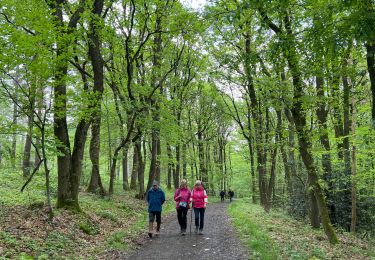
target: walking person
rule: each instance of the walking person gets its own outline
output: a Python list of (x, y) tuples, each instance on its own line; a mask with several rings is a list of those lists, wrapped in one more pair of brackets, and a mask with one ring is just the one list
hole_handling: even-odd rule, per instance
[(156, 181), (154, 181), (152, 186), (147, 193), (146, 199), (148, 203), (149, 221), (149, 230), (148, 235), (151, 239), (153, 235), (154, 225), (155, 217), (156, 219), (156, 223), (157, 223), (155, 235), (159, 235), (160, 231), (162, 206), (165, 201), (165, 194), (159, 186), (159, 183)]
[(187, 215), (189, 207), (191, 193), (187, 186), (187, 182), (184, 178), (180, 183), (180, 187), (175, 191), (174, 195), (174, 199), (176, 203), (176, 208), (178, 221), (180, 226), (180, 234), (184, 236), (186, 234), (187, 224)]
[(234, 196), (234, 192), (230, 189), (228, 192), (229, 197), (230, 199), (230, 201), (231, 203)]
[(223, 191), (220, 192), (221, 202), (224, 202), (225, 198), (224, 200), (225, 195), (225, 191), (221, 190)]
[(203, 234), (204, 222), (204, 217), (205, 211), (208, 201), (208, 197), (206, 192), (203, 187), (201, 180), (197, 180), (195, 184), (194, 188), (191, 193), (191, 198), (192, 206), (194, 210), (195, 222), (195, 233), (199, 233), (201, 235)]

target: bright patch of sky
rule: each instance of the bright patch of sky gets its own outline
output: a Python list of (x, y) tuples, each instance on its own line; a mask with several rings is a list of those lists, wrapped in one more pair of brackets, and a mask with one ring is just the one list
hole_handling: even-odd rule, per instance
[(205, 5), (207, 4), (207, 0), (181, 0), (181, 3), (186, 6), (197, 10), (202, 10)]

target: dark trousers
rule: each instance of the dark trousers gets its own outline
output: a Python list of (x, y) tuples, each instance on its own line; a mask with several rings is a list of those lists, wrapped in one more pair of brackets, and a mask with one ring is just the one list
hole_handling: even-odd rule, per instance
[(195, 225), (197, 228), (198, 226), (200, 230), (203, 230), (204, 224), (204, 218), (205, 208), (194, 208), (195, 221)]
[(224, 201), (224, 196), (221, 196), (221, 201)]
[(188, 209), (186, 208), (184, 209), (177, 209), (177, 216), (178, 220), (181, 230), (185, 230), (186, 232), (187, 226), (187, 215)]

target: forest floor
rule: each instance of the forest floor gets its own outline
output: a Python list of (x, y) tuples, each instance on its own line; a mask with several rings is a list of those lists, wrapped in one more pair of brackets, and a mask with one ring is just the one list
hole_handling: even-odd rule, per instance
[[(179, 233), (180, 229), (175, 214), (164, 219), (159, 236), (144, 240), (144, 245), (133, 254), (124, 258), (129, 260), (158, 259), (231, 259), (244, 260), (249, 258), (247, 251), (236, 234), (232, 226), (231, 221), (226, 211), (228, 203), (216, 203), (208, 205), (205, 214), (205, 223), (203, 235), (194, 234), (194, 212), (191, 216), (191, 209), (188, 213), (188, 228), (187, 233), (184, 237)], [(191, 232), (190, 234), (190, 225), (192, 219)]]
[[(306, 223), (292, 219), (281, 210), (273, 210), (267, 215), (260, 206), (250, 203), (250, 199), (238, 199), (231, 203), (214, 203), (218, 198), (210, 197), (205, 219), (205, 235), (188, 234), (184, 237), (180, 236), (173, 199), (173, 191), (166, 190), (167, 201), (163, 207), (163, 221), (161, 235), (157, 238), (149, 239), (147, 235), (147, 206), (144, 200), (135, 199), (135, 192), (123, 192), (120, 183), (116, 187), (116, 193), (111, 198), (94, 195), (84, 192), (80, 192), (80, 203), (83, 213), (75, 213), (60, 209), (54, 209), (54, 217), (52, 221), (48, 221), (42, 177), (38, 179), (23, 193), (18, 192), (24, 180), (12, 174), (2, 174), (0, 181), (0, 259), (151, 259), (181, 259), (186, 257), (190, 259), (224, 259), (229, 255), (233, 259), (375, 259), (375, 241), (365, 234), (351, 234), (337, 230), (340, 244), (333, 246), (329, 244), (322, 229), (313, 230)], [(190, 211), (187, 219), (190, 226)], [(53, 205), (57, 204), (54, 196)], [(57, 191), (55, 185), (52, 191)]]

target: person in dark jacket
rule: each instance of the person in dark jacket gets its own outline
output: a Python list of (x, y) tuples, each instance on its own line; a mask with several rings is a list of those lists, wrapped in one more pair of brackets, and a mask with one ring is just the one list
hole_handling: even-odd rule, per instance
[(149, 229), (148, 236), (151, 238), (153, 234), (153, 224), (156, 217), (156, 221), (157, 225), (155, 235), (159, 235), (160, 231), (162, 206), (165, 201), (165, 194), (159, 186), (158, 182), (154, 180), (152, 188), (147, 192), (147, 194), (146, 199), (148, 203), (149, 223)]
[(234, 192), (230, 189), (228, 192), (229, 197), (230, 199), (230, 201), (231, 203), (234, 196)]
[(224, 202), (225, 193), (226, 192), (222, 190), (220, 193), (221, 201), (222, 202)]

